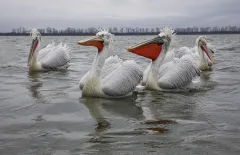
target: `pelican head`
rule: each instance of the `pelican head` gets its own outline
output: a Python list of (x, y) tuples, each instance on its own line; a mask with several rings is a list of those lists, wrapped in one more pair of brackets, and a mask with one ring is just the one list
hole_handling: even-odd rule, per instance
[(144, 41), (140, 43), (136, 44), (129, 48), (127, 48), (127, 51), (134, 53), (138, 55), (143, 56), (152, 60), (153, 61), (155, 61), (159, 56), (161, 52), (162, 52), (166, 53), (169, 48), (172, 38), (172, 37), (174, 34), (174, 30), (169, 28), (163, 28), (158, 36), (152, 39)]
[(41, 35), (39, 31), (35, 28), (31, 30), (30, 35), (32, 38), (32, 42), (29, 55), (28, 58), (28, 64), (30, 67), (30, 63), (34, 55), (37, 50), (38, 45), (39, 47), (39, 43), (41, 40)]
[(196, 40), (196, 46), (198, 47), (198, 51), (199, 51), (206, 54), (209, 59), (212, 63), (214, 63), (214, 59), (212, 54), (215, 52), (208, 46), (207, 41), (207, 37), (205, 36), (199, 36)]
[(92, 46), (97, 47), (99, 54), (102, 51), (104, 46), (108, 45), (112, 42), (113, 36), (113, 34), (112, 34), (106, 30), (103, 30), (99, 32), (94, 36), (83, 40), (77, 42), (77, 44), (85, 46)]

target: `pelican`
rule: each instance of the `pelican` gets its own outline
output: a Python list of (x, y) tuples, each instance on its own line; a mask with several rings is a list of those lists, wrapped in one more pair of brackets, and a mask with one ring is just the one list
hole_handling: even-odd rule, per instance
[(192, 48), (185, 47), (185, 46), (178, 49), (174, 49), (170, 51), (169, 51), (164, 60), (164, 62), (166, 62), (172, 59), (173, 59), (173, 57), (179, 58), (186, 54), (190, 54), (192, 53), (197, 63), (197, 66), (199, 70), (203, 71), (210, 70), (213, 64), (215, 63), (213, 55), (212, 55), (214, 52), (209, 46), (207, 42), (207, 37), (205, 36), (198, 36), (196, 40), (195, 46)]
[(31, 30), (30, 34), (32, 38), (32, 42), (28, 59), (28, 64), (30, 72), (31, 71), (40, 71), (51, 70), (62, 69), (66, 69), (70, 66), (69, 63), (70, 62), (69, 51), (70, 51), (67, 45), (63, 45), (61, 42), (59, 45), (55, 46), (54, 43), (49, 44), (44, 48), (40, 50), (41, 35), (39, 31), (35, 28)]
[(159, 90), (170, 89), (174, 89), (181, 88), (187, 85), (192, 81), (194, 77), (198, 76), (200, 72), (200, 64), (202, 64), (199, 58), (204, 51), (210, 60), (213, 58), (210, 55), (211, 50), (207, 46), (205, 41), (202, 37), (198, 39), (198, 46), (199, 56), (195, 53), (184, 50), (183, 49), (168, 51), (172, 38), (173, 33), (174, 35), (174, 29), (164, 28), (157, 37), (140, 43), (133, 46), (127, 49), (128, 51), (147, 58), (151, 59), (153, 61), (149, 65), (144, 72), (143, 79), (141, 84), (147, 89)]
[(211, 69), (212, 66), (215, 62), (214, 58), (212, 54), (214, 54), (214, 52), (209, 46), (207, 42), (207, 37), (205, 36), (199, 36), (196, 40), (196, 42), (195, 47), (191, 50), (195, 51), (195, 53), (198, 57), (198, 68), (202, 71), (208, 70)]
[(143, 72), (141, 68), (137, 64), (135, 61), (131, 60), (124, 61), (117, 56), (118, 55), (108, 57), (110, 45), (111, 44), (113, 35), (107, 31), (104, 30), (99, 32), (94, 36), (77, 42), (77, 44), (85, 46), (92, 46), (97, 47), (98, 51), (95, 57), (91, 67), (90, 71), (85, 74), (80, 81), (79, 86), (82, 91), (83, 96), (97, 97), (116, 98), (125, 97), (131, 95), (138, 83), (142, 80)]

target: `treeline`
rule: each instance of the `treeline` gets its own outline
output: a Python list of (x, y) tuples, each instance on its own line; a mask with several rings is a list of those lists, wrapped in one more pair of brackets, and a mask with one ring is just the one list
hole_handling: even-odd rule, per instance
[[(175, 28), (176, 33), (179, 34), (229, 34), (234, 33), (232, 34), (239, 33), (240, 35), (240, 27), (234, 26), (226, 26), (224, 27), (197, 27), (179, 28)], [(99, 28), (92, 27), (86, 28), (71, 28), (69, 27), (65, 29), (58, 29), (50, 27), (48, 27), (44, 29), (40, 28), (38, 29), (42, 35), (92, 35), (96, 33), (101, 29)], [(111, 27), (106, 30), (116, 35), (146, 35), (157, 34), (160, 32), (161, 28), (141, 28), (137, 27), (133, 28), (127, 27), (123, 28)], [(23, 27), (19, 27), (21, 28), (12, 29), (12, 32), (6, 33), (0, 33), (0, 34), (4, 35), (29, 35), (30, 30), (28, 30)]]

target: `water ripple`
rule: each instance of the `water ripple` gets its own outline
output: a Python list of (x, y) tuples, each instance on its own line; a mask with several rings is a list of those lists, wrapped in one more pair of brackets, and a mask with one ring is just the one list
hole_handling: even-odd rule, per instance
[[(5, 154), (128, 154), (182, 154), (239, 154), (239, 132), (240, 121), (239, 106), (240, 80), (239, 76), (240, 68), (239, 58), (240, 46), (239, 35), (213, 35), (211, 41), (211, 46), (216, 50), (215, 55), (216, 63), (210, 72), (202, 72), (200, 77), (194, 80), (194, 86), (183, 90), (162, 92), (145, 90), (136, 92), (132, 97), (124, 99), (105, 99), (81, 98), (81, 92), (78, 87), (79, 80), (90, 68), (96, 52), (96, 48), (77, 46), (76, 42), (86, 37), (80, 36), (51, 37), (43, 36), (42, 41), (42, 48), (53, 40), (57, 43), (64, 42), (71, 47), (71, 66), (67, 72), (55, 72), (29, 73), (26, 63), (30, 46), (31, 37), (0, 37), (0, 123), (0, 153)], [(125, 51), (126, 47), (154, 36), (116, 36), (111, 47), (112, 52), (125, 60), (134, 59), (143, 69), (149, 64), (149, 60)], [(197, 36), (175, 36), (171, 48), (194, 45)]]

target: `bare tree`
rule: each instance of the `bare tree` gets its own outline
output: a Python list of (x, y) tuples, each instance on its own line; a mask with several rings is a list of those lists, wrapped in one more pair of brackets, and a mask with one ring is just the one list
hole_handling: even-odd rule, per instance
[(12, 29), (12, 33), (16, 33), (16, 29)]

